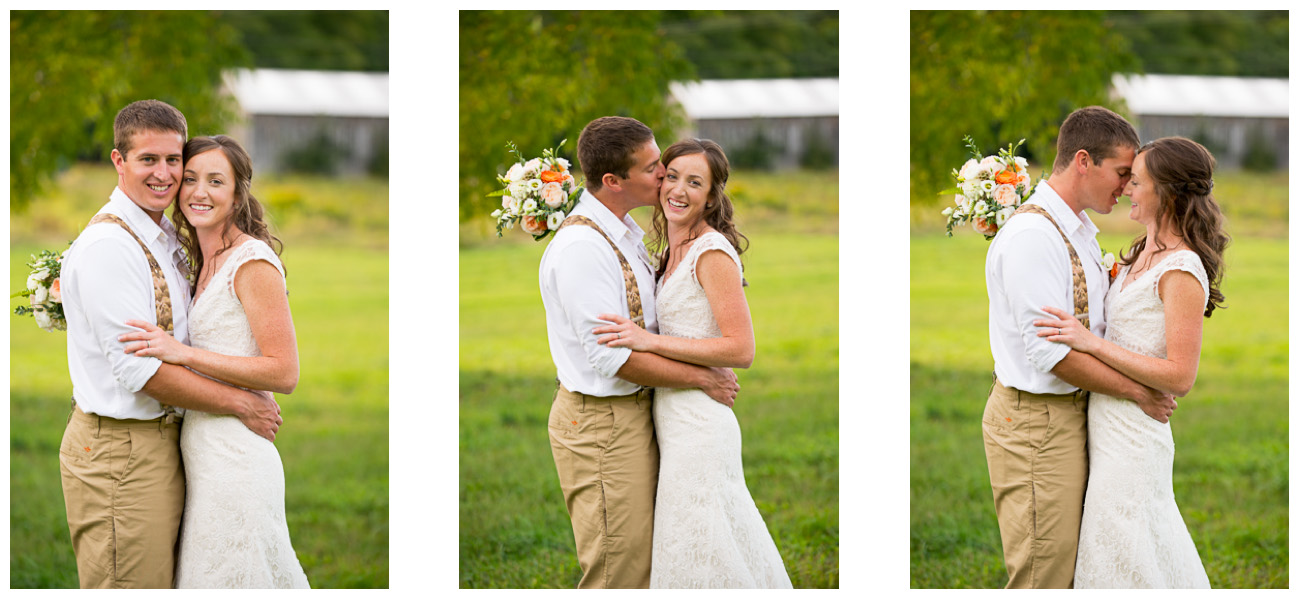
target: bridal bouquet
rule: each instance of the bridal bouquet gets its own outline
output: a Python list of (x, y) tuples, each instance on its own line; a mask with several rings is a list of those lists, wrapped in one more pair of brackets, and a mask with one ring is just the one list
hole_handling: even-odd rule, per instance
[(30, 298), (30, 306), (20, 306), (14, 309), (15, 314), (21, 316), (30, 314), (34, 317), (38, 326), (47, 331), (66, 330), (66, 322), (61, 297), (60, 273), (63, 255), (47, 250), (32, 256), (32, 260), (27, 264), (32, 270), (26, 281), (26, 288), (12, 294), (10, 298), (25, 297)]
[(955, 205), (944, 209), (943, 214), (947, 219), (947, 233), (951, 238), (953, 227), (971, 223), (973, 228), (988, 239), (992, 239), (999, 229), (1032, 192), (1031, 180), (1027, 173), (1027, 160), (1014, 154), (1024, 139), (999, 151), (998, 156), (982, 156), (970, 135), (964, 138), (972, 156), (960, 169), (954, 169), (953, 174), (958, 186), (944, 191), (940, 195), (954, 194)]
[(503, 235), (502, 229), (512, 229), (517, 221), (523, 230), (539, 241), (558, 229), (581, 195), (582, 186), (569, 171), (570, 163), (565, 159), (554, 156), (557, 149), (564, 144), (565, 140), (554, 148), (544, 150), (541, 157), (526, 160), (511, 141), (507, 143), (507, 148), (518, 157), (519, 161), (509, 168), (504, 175), (497, 175), (497, 179), (505, 188), (487, 195), (491, 197), (502, 197), (501, 207), (490, 214), (497, 222), (496, 229), (499, 237)]

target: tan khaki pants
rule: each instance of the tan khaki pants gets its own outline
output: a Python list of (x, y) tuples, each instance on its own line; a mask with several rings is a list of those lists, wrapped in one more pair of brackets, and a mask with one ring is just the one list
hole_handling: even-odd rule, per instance
[(177, 537), (185, 498), (185, 479), (179, 448), (179, 425), (156, 421), (120, 420), (86, 414), (74, 407), (63, 437), (60, 452), (62, 483), (70, 533), (76, 558), (81, 588), (172, 588)]
[(652, 417), (651, 390), (628, 396), (599, 397), (573, 393), (560, 386), (557, 391), (550, 414), (548, 430), (559, 479), (573, 527), (579, 564), (584, 573), (578, 588), (648, 588), (650, 577), (654, 502), (657, 485), (659, 458)]
[(1072, 585), (1088, 471), (1087, 454), (1087, 392), (1070, 395), (1044, 395), (1021, 392), (994, 382), (983, 417), (983, 437), (1009, 581), (1006, 588), (1068, 588)]

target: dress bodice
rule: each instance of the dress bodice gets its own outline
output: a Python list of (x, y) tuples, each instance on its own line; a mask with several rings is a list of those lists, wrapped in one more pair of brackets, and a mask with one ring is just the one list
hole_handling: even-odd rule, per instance
[(1126, 284), (1122, 283), (1128, 275), (1131, 265), (1127, 265), (1121, 270), (1116, 283), (1111, 286), (1106, 299), (1107, 330), (1106, 338), (1121, 347), (1140, 354), (1161, 358), (1167, 358), (1164, 305), (1158, 294), (1159, 283), (1164, 274), (1172, 270), (1182, 270), (1195, 276), (1200, 283), (1204, 294), (1202, 302), (1208, 301), (1208, 276), (1198, 255), (1190, 250), (1174, 252), (1145, 273)]
[(743, 271), (737, 252), (725, 236), (715, 231), (709, 231), (695, 240), (676, 269), (658, 282), (656, 292), (656, 307), (660, 335), (696, 339), (720, 337), (721, 333), (703, 289), (698, 280), (696, 269), (699, 258), (707, 251), (718, 250), (725, 252)]
[(275, 266), (284, 276), (283, 266), (269, 245), (259, 240), (249, 240), (238, 247), (227, 251), (231, 253), (201, 294), (193, 300), (189, 311), (191, 346), (230, 356), (260, 356), (260, 352), (241, 303), (235, 292), (234, 280), (240, 267), (254, 260), (264, 260)]

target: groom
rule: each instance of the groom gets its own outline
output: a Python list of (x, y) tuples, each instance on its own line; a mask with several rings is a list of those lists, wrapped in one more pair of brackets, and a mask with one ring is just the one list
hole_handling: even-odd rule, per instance
[(73, 405), (60, 448), (61, 481), (81, 588), (171, 588), (177, 537), (185, 495), (185, 480), (178, 442), (183, 408), (238, 416), (252, 431), (272, 441), (281, 423), (278, 405), (267, 395), (251, 393), (210, 380), (179, 366), (126, 354), (118, 336), (135, 330), (124, 323), (132, 319), (155, 322), (184, 343), (188, 338), (186, 311), (191, 293), (174, 225), (163, 215), (181, 184), (182, 152), (188, 131), (184, 116), (172, 106), (156, 100), (142, 100), (126, 106), (115, 116), (112, 160), (118, 175), (117, 188), (67, 252), (61, 272), (62, 297), (67, 324), (68, 360), (73, 389)]
[(601, 117), (588, 124), (579, 136), (578, 156), (587, 185), (577, 205), (543, 253), (539, 269), (539, 282), (546, 315), (548, 342), (559, 380), (548, 424), (553, 455), (574, 532), (579, 564), (584, 572), (578, 588), (648, 588), (650, 576), (653, 518), (658, 469), (658, 451), (651, 412), (653, 387), (699, 388), (717, 401), (731, 407), (739, 388), (733, 371), (686, 364), (652, 354), (599, 345), (592, 330), (606, 323), (596, 317), (604, 313), (624, 315), (651, 331), (657, 331), (654, 295), (655, 279), (649, 255), (642, 241), (644, 232), (627, 213), (633, 208), (657, 205), (664, 168), (651, 129), (637, 120), (623, 117)]
[(1108, 215), (1127, 184), (1139, 141), (1133, 126), (1111, 110), (1095, 106), (1075, 110), (1060, 127), (1054, 170), (992, 240), (986, 259), (990, 343), (995, 363), (995, 379), (983, 417), (984, 442), (1010, 588), (1071, 588), (1088, 471), (1086, 410), (1089, 390), (1135, 401), (1151, 417), (1166, 423), (1176, 405), (1172, 396), (1139, 384), (1091, 356), (1037, 336), (1034, 319), (1051, 318), (1041, 307), (1068, 307), (1099, 338), (1105, 335), (1104, 299), (1110, 284), (1095, 237), (1098, 231), (1084, 210)]

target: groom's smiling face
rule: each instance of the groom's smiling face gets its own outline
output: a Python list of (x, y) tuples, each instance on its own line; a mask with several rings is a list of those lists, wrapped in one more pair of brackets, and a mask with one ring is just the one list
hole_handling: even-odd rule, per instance
[(134, 134), (131, 138), (131, 144), (124, 154), (115, 148), (110, 155), (119, 177), (118, 186), (132, 201), (158, 222), (164, 210), (171, 204), (177, 193), (180, 182), (184, 138), (180, 133), (147, 130)]

